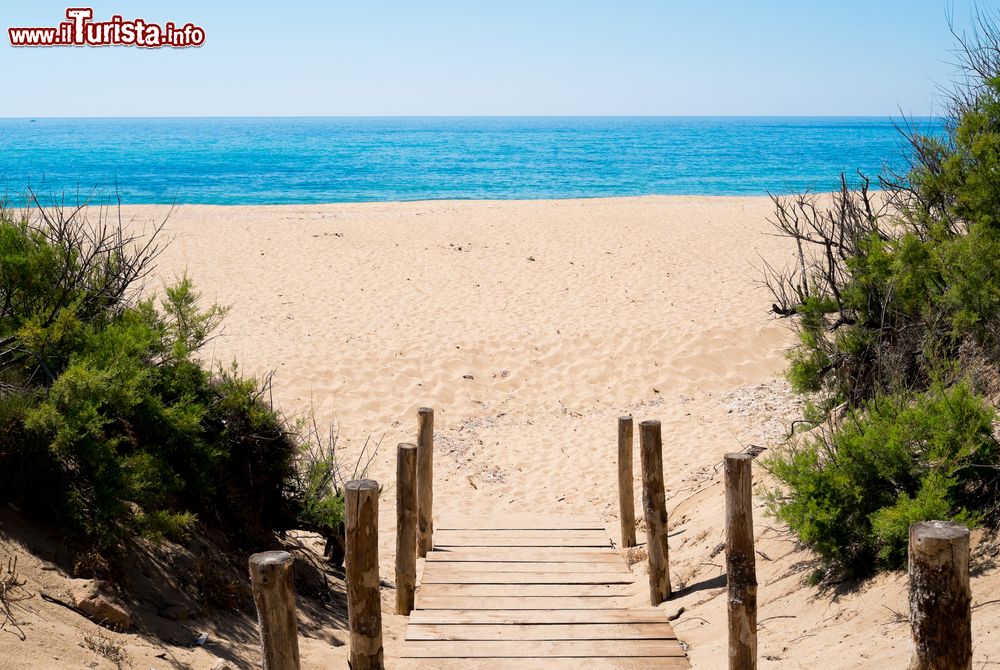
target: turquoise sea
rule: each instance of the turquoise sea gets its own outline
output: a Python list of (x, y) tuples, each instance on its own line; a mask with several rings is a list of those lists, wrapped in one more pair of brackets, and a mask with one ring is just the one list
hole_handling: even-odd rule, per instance
[[(885, 164), (903, 166), (899, 134), (889, 118), (813, 117), (439, 117), (335, 118), (0, 119), (0, 182), (9, 199), (16, 201), (29, 186), (48, 197), (66, 195), (68, 201), (92, 192), (107, 198), (118, 192), (125, 203), (273, 204), (441, 199), (519, 199), (674, 194), (723, 195), (781, 193), (801, 189), (828, 190), (835, 188), (840, 171), (878, 174)], [(938, 134), (943, 128), (938, 119), (920, 122), (921, 131)]]

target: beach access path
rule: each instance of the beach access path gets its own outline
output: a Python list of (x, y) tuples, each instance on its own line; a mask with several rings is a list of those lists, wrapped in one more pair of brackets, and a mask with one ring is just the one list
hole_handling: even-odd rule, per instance
[(489, 518), (435, 519), (434, 548), (427, 555), (403, 647), (401, 668), (446, 670), (533, 669), (557, 670), (586, 667), (597, 670), (676, 669), (691, 667), (662, 609), (629, 605), (645, 587), (645, 576), (632, 574), (608, 537), (602, 522), (585, 517), (538, 515), (506, 515)]

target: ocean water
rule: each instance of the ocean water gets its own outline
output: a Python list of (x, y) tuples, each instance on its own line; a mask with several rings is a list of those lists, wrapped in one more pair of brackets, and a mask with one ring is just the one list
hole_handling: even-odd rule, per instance
[[(616, 196), (656, 194), (725, 195), (781, 193), (806, 189), (832, 190), (841, 171), (878, 174), (886, 164), (902, 166), (900, 135), (889, 118), (811, 117), (483, 117), (337, 118), (0, 119), (0, 184), (10, 200), (18, 201), (29, 186), (47, 197), (66, 195), (68, 201), (92, 193), (105, 198), (119, 193), (125, 203), (275, 204), (440, 199), (514, 199)], [(921, 131), (938, 134), (942, 129), (939, 119), (920, 122)]]

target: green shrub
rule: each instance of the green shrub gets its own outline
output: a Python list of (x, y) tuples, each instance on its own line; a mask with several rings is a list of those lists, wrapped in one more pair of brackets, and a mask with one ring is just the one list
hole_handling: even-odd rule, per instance
[(311, 529), (328, 537), (340, 532), (340, 525), (344, 518), (344, 502), (342, 492), (337, 492), (331, 495), (330, 478), (332, 478), (332, 471), (328, 476), (327, 471), (331, 471), (335, 464), (315, 462), (305, 474), (307, 482), (303, 497), (303, 503), (299, 511), (298, 520), (303, 527)]
[(867, 176), (852, 184), (842, 174), (840, 191), (830, 200), (809, 193), (774, 199), (773, 225), (797, 247), (789, 269), (765, 265), (764, 282), (775, 295), (774, 313), (791, 318), (799, 340), (789, 354), (788, 378), (795, 391), (814, 394), (810, 422), (846, 402), (849, 416), (822, 437), (771, 457), (768, 462), (780, 485), (770, 498), (771, 509), (829, 564), (855, 575), (904, 564), (908, 525), (924, 519), (953, 519), (968, 524), (1000, 521), (1000, 491), (996, 474), (1000, 461), (991, 431), (993, 411), (983, 398), (1000, 396), (1000, 31), (993, 15), (980, 15), (976, 32), (957, 49), (964, 75), (949, 102), (943, 134), (928, 137), (912, 124), (903, 124), (908, 169), (904, 175), (886, 171), (878, 181), (884, 192), (873, 194)]
[(0, 210), (0, 489), (29, 513), (54, 521), (70, 536), (107, 550), (132, 533), (180, 540), (197, 520), (220, 529), (239, 544), (265, 545), (272, 533), (294, 527), (304, 518), (325, 528), (337, 525), (343, 504), (335, 487), (300, 486), (300, 453), (305, 447), (269, 403), (269, 379), (245, 378), (234, 368), (206, 371), (195, 357), (225, 316), (226, 309), (216, 305), (200, 309), (200, 297), (187, 277), (167, 289), (159, 305), (151, 298), (140, 299), (136, 284), (146, 275), (159, 248), (139, 242), (104, 222), (92, 226), (57, 209), (31, 220), (15, 220)]
[(964, 385), (947, 388), (938, 387), (917, 396), (882, 396), (849, 413), (833, 434), (809, 439), (799, 447), (776, 451), (764, 463), (781, 485), (769, 495), (770, 511), (790, 526), (805, 544), (815, 550), (827, 563), (855, 576), (867, 574), (877, 568), (900, 568), (905, 562), (908, 528), (914, 522), (932, 519), (952, 519), (971, 525), (979, 519), (977, 511), (998, 495), (995, 469), (1000, 463), (1000, 447), (990, 433), (995, 412)]
[(189, 512), (174, 513), (161, 510), (150, 513), (140, 512), (136, 514), (135, 520), (137, 528), (140, 534), (150, 539), (167, 538), (175, 542), (182, 542), (197, 521), (197, 516)]
[[(883, 176), (884, 196), (870, 194), (866, 178), (855, 188), (845, 181), (829, 207), (810, 194), (775, 198), (774, 222), (780, 233), (795, 240), (800, 249), (795, 267), (790, 272), (766, 268), (766, 282), (774, 290), (779, 314), (796, 314), (799, 343), (792, 353), (788, 377), (796, 389), (803, 392), (825, 391), (855, 405), (884, 393), (928, 387), (935, 375), (937, 362), (956, 358), (963, 344), (971, 343), (990, 352), (1000, 348), (1000, 245), (1000, 127), (1000, 77), (984, 77), (952, 115), (945, 137), (927, 137), (912, 129), (905, 136), (912, 148), (908, 157), (913, 167), (905, 177)], [(992, 67), (1000, 71), (1000, 51), (993, 47)]]
[[(213, 449), (211, 467), (203, 469), (217, 482), (201, 485), (206, 505), (214, 509), (221, 524), (237, 529), (249, 538), (259, 539), (271, 529), (295, 528), (294, 496), (302, 496), (292, 485), (298, 445), (294, 434), (286, 430), (284, 421), (271, 407), (266, 398), (269, 388), (269, 378), (262, 381), (239, 376), (234, 366), (228, 370), (220, 368), (209, 384), (211, 395), (205, 422)], [(193, 479), (198, 473), (188, 475)]]

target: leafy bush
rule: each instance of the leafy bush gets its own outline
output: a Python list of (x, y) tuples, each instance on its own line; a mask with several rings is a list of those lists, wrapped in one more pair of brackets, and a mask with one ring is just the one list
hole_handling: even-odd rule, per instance
[(979, 518), (978, 510), (997, 497), (999, 483), (994, 468), (984, 465), (1000, 460), (1000, 447), (991, 434), (994, 411), (962, 384), (950, 388), (938, 388), (918, 396), (881, 396), (850, 412), (834, 433), (806, 440), (801, 446), (770, 456), (764, 464), (784, 487), (770, 494), (770, 510), (798, 533), (799, 537), (829, 563), (853, 575), (865, 574), (874, 568), (898, 568), (905, 563), (908, 527), (916, 521), (947, 518), (973, 525)]
[(131, 533), (178, 539), (198, 520), (221, 529), (240, 543), (263, 543), (275, 531), (287, 530), (323, 511), (324, 525), (336, 520), (340, 502), (336, 488), (300, 488), (297, 469), (303, 445), (268, 401), (269, 379), (243, 378), (235, 368), (206, 371), (196, 358), (227, 312), (216, 304), (200, 310), (199, 296), (186, 276), (167, 290), (159, 305), (151, 298), (141, 298), (141, 284), (160, 249), (151, 240), (136, 238), (103, 220), (91, 226), (82, 213), (39, 208), (35, 215), (16, 219), (0, 210), (0, 490), (28, 511), (57, 522), (68, 534), (107, 549)]
[(927, 387), (943, 369), (940, 362), (956, 360), (963, 345), (972, 345), (996, 359), (1000, 338), (1000, 132), (1000, 48), (975, 46), (975, 54), (992, 53), (986, 65), (995, 76), (984, 76), (973, 85), (974, 94), (955, 109), (944, 137), (925, 136), (912, 129), (905, 131), (912, 168), (906, 176), (882, 175), (880, 195), (870, 192), (867, 177), (855, 188), (843, 177), (841, 190), (826, 207), (821, 197), (808, 194), (775, 198), (774, 224), (779, 233), (795, 241), (799, 253), (792, 268), (765, 267), (765, 280), (778, 299), (773, 310), (783, 316), (796, 315), (800, 342), (790, 355), (789, 379), (800, 392), (824, 391), (855, 405), (878, 394)]
[(925, 136), (911, 124), (903, 128), (909, 168), (905, 174), (884, 173), (880, 178), (881, 193), (870, 192), (870, 180), (862, 175), (855, 185), (842, 176), (840, 191), (829, 200), (809, 193), (775, 199), (773, 225), (796, 245), (796, 254), (789, 267), (764, 266), (764, 283), (774, 292), (774, 313), (792, 319), (799, 341), (789, 354), (788, 378), (795, 390), (818, 398), (810, 407), (828, 413), (846, 403), (848, 418), (802, 446), (778, 452), (767, 461), (780, 486), (771, 493), (771, 509), (828, 563), (854, 575), (904, 564), (908, 525), (927, 519), (955, 519), (968, 525), (996, 519), (1000, 503), (1000, 453), (992, 435), (993, 411), (984, 398), (1000, 395), (1000, 30), (991, 16), (980, 16), (972, 39), (959, 38), (965, 82), (954, 91), (942, 136)]

